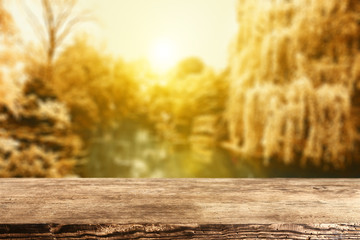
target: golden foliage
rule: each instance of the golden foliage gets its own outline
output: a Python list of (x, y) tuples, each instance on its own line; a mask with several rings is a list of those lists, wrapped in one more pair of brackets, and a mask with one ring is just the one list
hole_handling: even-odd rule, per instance
[(19, 97), (20, 93), (20, 84), (21, 74), (19, 73), (21, 70), (22, 64), (20, 55), (16, 45), (17, 38), (17, 34), (15, 25), (12, 17), (3, 6), (3, 1), (0, 1), (0, 87), (0, 105), (5, 105), (15, 114), (18, 110), (18, 106), (16, 106), (16, 101)]
[(4, 116), (1, 120), (2, 131), (0, 133), (0, 177), (62, 177), (73, 174), (74, 168), (82, 154), (82, 143), (80, 139), (70, 131), (69, 115), (65, 106), (55, 101), (49, 102), (42, 102), (33, 95), (31, 96), (21, 96), (17, 99), (18, 111), (16, 117), (11, 111), (1, 110)]
[[(6, 15), (6, 11), (0, 7), (0, 17), (1, 33), (3, 38), (0, 44), (0, 50), (2, 58), (0, 60), (0, 121), (1, 125), (0, 132), (0, 177), (61, 177), (73, 174), (73, 169), (78, 160), (81, 156), (82, 144), (79, 138), (70, 131), (69, 113), (64, 105), (54, 100), (43, 101), (36, 95), (30, 93), (24, 94), (22, 82), (24, 77), (23, 64), (21, 56), (12, 41), (16, 42), (16, 33), (5, 29), (8, 28), (16, 29), (13, 25), (6, 26), (12, 22), (11, 15)], [(5, 15), (6, 21), (2, 21)]]
[(132, 64), (124, 62), (120, 59), (116, 60), (90, 44), (87, 36), (76, 38), (73, 44), (66, 47), (54, 64), (53, 78), (50, 87), (56, 97), (70, 109), (72, 127), (86, 139), (93, 133), (114, 127), (120, 125), (123, 119), (130, 118), (137, 113), (139, 106), (139, 86), (141, 79), (137, 79), (141, 73)]
[(241, 153), (250, 156), (262, 155), (267, 160), (274, 157), (281, 158), (286, 164), (301, 158), (304, 165), (310, 159), (315, 165), (330, 164), (337, 168), (342, 167), (351, 160), (348, 155), (353, 151), (356, 138), (353, 116), (351, 114), (352, 107), (351, 102), (359, 85), (360, 29), (359, 20), (360, 2), (355, 0), (336, 1), (296, 0), (259, 1), (247, 0), (238, 0), (238, 15), (239, 29), (238, 34), (232, 45), (232, 54), (230, 58), (231, 81), (227, 113), (231, 143), (238, 148)]
[(0, 0), (0, 25), (1, 39), (5, 39), (3, 38), (6, 37), (15, 33), (15, 28), (12, 16), (7, 11), (4, 7), (4, 3), (3, 0)]
[(108, 109), (109, 104), (108, 97), (104, 91), (105, 86), (110, 83), (110, 68), (109, 63), (111, 59), (106, 56), (101, 55), (96, 49), (88, 44), (86, 38), (77, 38), (73, 44), (64, 49), (62, 53), (54, 64), (53, 79), (51, 84), (51, 88), (57, 97), (69, 107), (74, 125), (75, 129), (83, 128), (88, 129), (101, 122), (103, 116), (102, 111)]

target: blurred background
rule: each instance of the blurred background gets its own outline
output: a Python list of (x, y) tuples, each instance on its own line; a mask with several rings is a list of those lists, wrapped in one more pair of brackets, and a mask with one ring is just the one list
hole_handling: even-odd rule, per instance
[(190, 177), (360, 177), (359, 133), (360, 127), (360, 2), (356, 0), (222, 0), (0, 0), (0, 177)]

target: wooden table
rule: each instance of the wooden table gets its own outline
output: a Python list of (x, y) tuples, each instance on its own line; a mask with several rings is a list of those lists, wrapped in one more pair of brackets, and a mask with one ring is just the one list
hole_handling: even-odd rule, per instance
[(360, 181), (356, 179), (0, 179), (0, 239), (360, 239)]

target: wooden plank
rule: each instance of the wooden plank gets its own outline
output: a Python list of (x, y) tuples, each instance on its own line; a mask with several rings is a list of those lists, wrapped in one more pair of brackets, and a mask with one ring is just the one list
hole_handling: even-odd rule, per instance
[(185, 239), (287, 239), (360, 239), (360, 181), (356, 179), (0, 179), (0, 239), (54, 239), (58, 238), (69, 239)]
[(0, 239), (166, 239), (170, 240), (177, 239), (276, 239), (301, 239), (305, 240), (326, 239), (359, 239), (359, 225), (335, 224), (308, 225), (304, 224), (279, 224), (259, 225), (251, 224), (235, 225), (223, 224), (211, 225), (213, 224), (201, 225), (149, 224), (95, 224), (69, 225), (47, 224), (38, 224), (36, 225), (0, 225)]

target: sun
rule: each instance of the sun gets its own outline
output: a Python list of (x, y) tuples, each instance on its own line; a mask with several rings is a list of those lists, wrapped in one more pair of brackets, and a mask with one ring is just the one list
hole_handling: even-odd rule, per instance
[(176, 51), (174, 43), (172, 42), (168, 39), (160, 39), (156, 41), (155, 41), (151, 48), (149, 59), (154, 69), (159, 72), (164, 72), (166, 71), (174, 65), (176, 60)]

